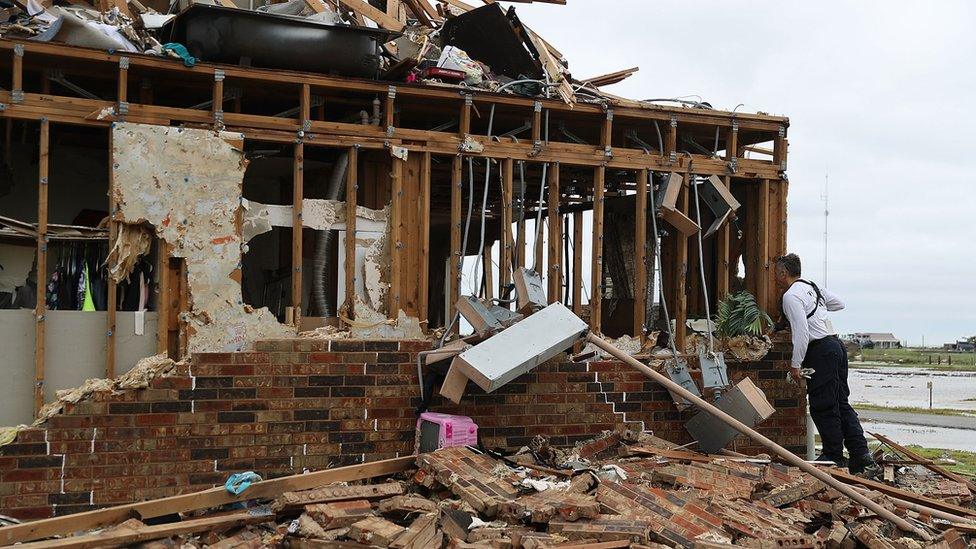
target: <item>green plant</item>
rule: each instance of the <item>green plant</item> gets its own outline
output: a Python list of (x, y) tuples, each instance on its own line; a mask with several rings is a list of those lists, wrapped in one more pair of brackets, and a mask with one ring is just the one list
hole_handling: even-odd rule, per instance
[(716, 331), (719, 336), (732, 338), (741, 335), (762, 335), (772, 324), (772, 320), (758, 305), (753, 295), (746, 291), (742, 291), (728, 296), (719, 303), (715, 317)]

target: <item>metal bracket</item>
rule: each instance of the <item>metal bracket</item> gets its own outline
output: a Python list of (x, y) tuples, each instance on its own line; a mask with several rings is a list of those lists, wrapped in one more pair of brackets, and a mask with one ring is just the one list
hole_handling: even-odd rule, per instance
[(129, 110), (129, 103), (120, 101), (117, 105), (117, 114), (122, 115), (128, 114)]
[(733, 157), (729, 160), (728, 165), (729, 169), (732, 173), (736, 173), (738, 168), (737, 163), (737, 157)]
[(216, 82), (223, 81), (225, 78), (225, 72), (221, 69), (215, 69), (214, 72), (214, 81)]
[(671, 165), (677, 162), (677, 153), (673, 151), (669, 153), (668, 161)]
[(311, 130), (311, 126), (312, 122), (310, 119), (304, 119), (302, 123), (302, 129), (304, 132), (308, 132)]
[(22, 89), (11, 90), (11, 101), (14, 103), (20, 103), (24, 101), (24, 93)]
[(0, 103), (0, 112), (2, 112), (6, 110), (6, 104), (2, 103)]
[(391, 125), (392, 126), (387, 126), (386, 131), (386, 137), (391, 138), (394, 136), (395, 127)]
[(473, 94), (468, 93), (464, 93), (464, 98), (466, 108), (467, 107), (469, 107), (473, 105)]
[(604, 157), (609, 159), (614, 157), (613, 156), (612, 147), (608, 145), (604, 147)]
[(392, 85), (388, 87), (388, 98), (392, 100), (395, 99), (396, 95), (396, 87)]
[(24, 56), (24, 48), (23, 44), (16, 44), (15, 43), (13, 52), (15, 56), (22, 57)]
[(42, 177), (40, 178), (39, 179), (39, 184), (43, 185), (47, 185), (48, 183), (48, 177)]
[(781, 137), (779, 138), (785, 137), (786, 130), (784, 126), (780, 126), (778, 130), (778, 137)]
[(734, 119), (733, 119), (731, 127), (731, 130), (734, 132), (738, 132), (739, 128), (739, 126), (736, 120)]
[(672, 114), (670, 117), (670, 127), (676, 127), (677, 125), (677, 121), (676, 116)]
[(214, 120), (216, 124), (218, 124), (223, 125), (224, 121), (224, 111), (222, 110), (217, 110), (215, 111), (214, 112)]
[(130, 61), (129, 57), (123, 56), (119, 58), (119, 68), (125, 70), (129, 68)]
[(534, 112), (541, 112), (542, 110), (542, 103), (539, 101), (535, 101), (533, 107)]
[(606, 108), (606, 119), (608, 122), (612, 122), (614, 117), (614, 115), (613, 110), (608, 108), (607, 110)]

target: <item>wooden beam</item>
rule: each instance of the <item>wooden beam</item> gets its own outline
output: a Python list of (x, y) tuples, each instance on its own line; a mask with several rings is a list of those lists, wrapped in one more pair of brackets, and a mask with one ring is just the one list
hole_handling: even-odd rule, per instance
[(676, 161), (677, 133), (677, 121), (676, 117), (672, 116), (666, 129), (665, 138), (664, 151), (662, 151), (662, 156), (665, 156), (671, 164)]
[[(448, 317), (445, 322), (449, 325), (457, 313), (456, 306), (457, 302), (460, 297), (460, 285), (461, 269), (463, 258), (461, 254), (462, 245), (461, 241), (462, 217), (462, 179), (463, 157), (459, 153), (452, 158), (451, 179), (450, 247), (449, 263), (450, 267), (449, 286), (446, 293), (448, 302)], [(457, 334), (459, 323), (455, 323), (454, 329)]]
[(505, 158), (502, 162), (502, 215), (500, 241), (499, 282), (499, 298), (504, 297), (504, 291), (512, 281), (513, 243), (512, 225), (513, 221), (513, 179), (514, 163), (511, 158)]
[(635, 242), (636, 262), (634, 290), (634, 315), (633, 336), (639, 338), (643, 342), (645, 338), (645, 332), (647, 292), (647, 209), (648, 182), (649, 172), (645, 170), (639, 170), (637, 176), (635, 208)]
[(536, 101), (533, 106), (533, 110), (531, 134), (533, 143), (541, 143), (542, 135), (542, 102)]
[[(688, 242), (688, 236), (677, 231), (673, 236), (676, 240), (675, 273), (673, 277), (675, 290), (675, 330), (674, 339), (678, 352), (684, 352), (686, 335), (687, 305)], [(681, 212), (687, 216), (689, 209), (689, 196), (690, 172), (686, 172), (681, 189), (681, 195), (679, 199)]]
[(391, 156), (391, 173), (390, 173), (392, 192), (391, 223), (391, 281), (389, 293), (389, 302), (388, 317), (394, 320), (398, 318), (401, 307), (401, 270), (404, 264), (403, 257), (403, 247), (401, 227), (403, 215), (403, 194), (402, 179), (403, 163), (399, 158)]
[(601, 334), (601, 328), (603, 268), (603, 256), (604, 200), (605, 167), (599, 166), (594, 169), (593, 186), (593, 228), (590, 303), (590, 330), (597, 334)]
[(976, 518), (976, 511), (971, 509), (949, 503), (939, 499), (925, 497), (910, 491), (897, 488), (881, 482), (859, 477), (837, 468), (830, 468), (825, 470), (835, 478), (847, 484), (856, 484), (875, 491), (913, 503), (933, 508), (942, 511), (964, 517), (971, 517)]
[(639, 71), (639, 67), (632, 67), (618, 71), (589, 78), (581, 79), (580, 82), (591, 84), (598, 87), (612, 85), (620, 82), (631, 76), (635, 73)]
[(494, 282), (492, 256), (493, 243), (484, 245), (482, 263), (483, 277), (485, 289), (485, 299), (491, 301), (494, 297)]
[(774, 139), (773, 154), (773, 162), (780, 171), (785, 171), (787, 166), (787, 154), (788, 142), (786, 136), (786, 128), (782, 126)]
[(23, 60), (25, 49), (24, 44), (18, 44), (13, 46), (12, 72), (11, 91), (11, 102), (16, 103), (21, 102), (24, 94), (23, 89)]
[(356, 257), (357, 208), (358, 196), (358, 158), (359, 146), (357, 145), (348, 148), (348, 165), (346, 174), (345, 209), (346, 227), (344, 253), (345, 257), (344, 268), (344, 301), (345, 313), (349, 319), (355, 319), (355, 307)]
[[(730, 172), (735, 173), (737, 170), (738, 138), (738, 132), (739, 126), (734, 118), (731, 125), (727, 132), (726, 147), (726, 155), (725, 157), (729, 167)], [(727, 180), (726, 184), (727, 188), (729, 183)]]
[(302, 262), (303, 192), (304, 144), (299, 141), (294, 145), (293, 154), (293, 186), (291, 268), (291, 286), (290, 297), (291, 321), (296, 327), (300, 322), (302, 299)]
[(382, 28), (396, 32), (401, 32), (405, 26), (395, 18), (389, 16), (382, 11), (374, 7), (364, 0), (339, 0), (340, 3), (359, 15), (371, 19)]
[(953, 481), (966, 485), (971, 491), (976, 492), (976, 485), (973, 481), (962, 476), (947, 470), (909, 449), (878, 433), (869, 433), (870, 435), (911, 460), (916, 460), (919, 464), (933, 472)]
[(426, 152), (422, 155), (418, 214), (420, 219), (419, 282), (419, 294), (418, 315), (419, 321), (426, 332), (429, 327), (429, 269), (430, 249), (431, 185), (432, 157), (430, 153)]
[[(109, 276), (107, 282), (106, 319), (106, 352), (105, 375), (106, 379), (114, 379), (116, 372), (117, 284), (113, 277)], [(110, 128), (108, 138), (109, 149), (108, 170), (108, 209), (109, 213), (108, 222), (109, 235), (108, 240), (109, 254), (106, 260), (107, 264), (113, 265), (117, 258), (117, 253), (113, 251), (118, 237), (118, 222), (116, 218), (117, 205), (114, 190), (114, 161), (112, 155), (114, 137)], [(44, 280), (40, 275), (38, 281)]]
[(170, 292), (169, 257), (168, 244), (162, 239), (157, 237), (157, 277), (158, 281), (156, 303), (157, 319), (156, 354), (168, 354), (169, 326), (168, 320), (170, 313), (170, 302), (168, 297)]
[[(717, 230), (715, 246), (717, 262), (716, 267), (716, 298), (720, 301), (729, 295), (731, 282), (730, 267), (730, 247), (731, 227), (732, 223), (730, 219)], [(726, 175), (724, 183), (731, 192), (732, 178)]]
[(36, 322), (34, 400), (34, 413), (37, 414), (44, 405), (45, 359), (46, 303), (47, 253), (47, 241), (49, 169), (50, 124), (48, 120), (42, 119), (40, 124), (38, 178), (38, 207), (37, 252), (36, 264), (37, 268), (37, 279), (35, 317)]
[(578, 316), (582, 316), (582, 291), (583, 273), (582, 266), (583, 214), (579, 210), (573, 213), (573, 247), (572, 252), (573, 256), (572, 263), (572, 311)]
[(772, 302), (770, 288), (770, 268), (769, 243), (770, 221), (770, 183), (769, 179), (763, 179), (759, 187), (757, 239), (756, 255), (757, 259), (756, 265), (758, 269), (756, 273), (757, 279), (757, 301), (765, 311), (775, 311), (779, 309)]
[(224, 91), (224, 71), (219, 69), (215, 69), (213, 75), (214, 79), (212, 91), (211, 112), (213, 123), (216, 128), (222, 128), (224, 119), (223, 101)]
[(259, 508), (230, 514), (186, 520), (137, 528), (119, 528), (92, 534), (72, 536), (64, 538), (23, 544), (18, 547), (25, 549), (80, 549), (137, 545), (143, 542), (218, 529), (228, 529), (238, 526), (268, 522), (275, 520), (275, 515), (271, 510)]
[(33, 521), (0, 528), (0, 544), (11, 544), (46, 538), (111, 525), (136, 516), (142, 520), (257, 499), (273, 498), (284, 492), (310, 489), (338, 482), (348, 482), (389, 475), (407, 470), (414, 466), (416, 456), (410, 455), (396, 458), (282, 477), (256, 482), (239, 495), (231, 494), (222, 486), (202, 491), (73, 514), (64, 516)]
[(561, 252), (562, 244), (562, 218), (558, 212), (560, 197), (560, 166), (558, 162), (551, 166), (549, 173), (547, 205), (548, 209), (547, 217), (548, 227), (548, 295), (549, 303), (561, 302), (562, 286)]

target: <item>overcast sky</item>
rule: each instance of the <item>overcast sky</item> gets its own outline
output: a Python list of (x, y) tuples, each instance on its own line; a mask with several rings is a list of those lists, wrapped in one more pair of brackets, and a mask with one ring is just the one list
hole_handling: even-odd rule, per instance
[(838, 332), (890, 332), (912, 344), (938, 344), (976, 333), (976, 242), (975, 155), (967, 151), (976, 144), (976, 106), (971, 104), (976, 76), (974, 68), (976, 7), (966, 2), (698, 2), (655, 0), (567, 0), (568, 5), (516, 4), (520, 17), (566, 55), (575, 76), (588, 77), (638, 65), (642, 71), (606, 91), (633, 98), (697, 95), (717, 108), (767, 112), (789, 116), (789, 249), (802, 257), (805, 277), (823, 281), (823, 195), (825, 173), (829, 172), (829, 233), (827, 286), (846, 301), (848, 309), (831, 317)]

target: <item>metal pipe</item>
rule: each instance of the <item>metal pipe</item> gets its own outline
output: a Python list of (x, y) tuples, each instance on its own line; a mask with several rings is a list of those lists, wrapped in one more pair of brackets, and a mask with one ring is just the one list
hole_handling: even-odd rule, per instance
[(880, 517), (891, 522), (903, 531), (912, 532), (926, 540), (930, 540), (931, 536), (851, 487), (805, 461), (763, 435), (654, 370), (640, 362), (593, 333), (588, 333), (586, 340), (628, 365), (661, 384), (670, 391), (692, 403), (699, 409), (709, 414), (767, 448), (791, 465), (795, 466), (865, 507)]

